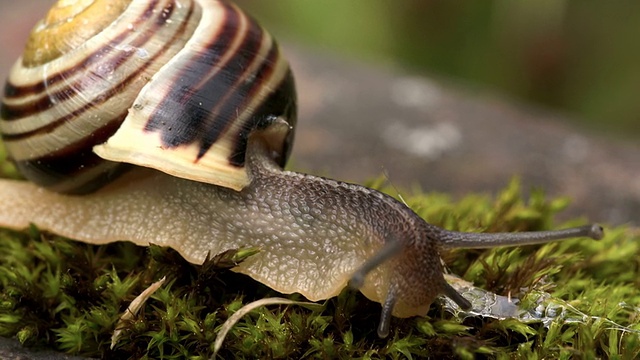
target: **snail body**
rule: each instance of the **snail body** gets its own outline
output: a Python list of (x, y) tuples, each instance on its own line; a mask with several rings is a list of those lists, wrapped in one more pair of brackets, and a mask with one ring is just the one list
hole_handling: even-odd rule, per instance
[[(389, 196), (363, 186), (282, 170), (290, 151), (296, 122), (295, 93), (290, 69), (271, 37), (233, 5), (213, 0), (134, 0), (118, 3), (116, 14), (107, 13), (108, 21), (96, 21), (100, 29), (81, 34), (81, 40), (62, 41), (52, 49), (39, 51), (39, 44), (55, 34), (32, 35), (23, 58), (17, 61), (5, 87), (0, 128), (7, 151), (25, 177), (34, 182), (0, 180), (0, 225), (21, 230), (31, 223), (51, 232), (94, 244), (125, 240), (141, 245), (156, 244), (174, 248), (191, 263), (202, 263), (208, 256), (243, 247), (259, 247), (259, 251), (235, 268), (282, 293), (300, 293), (313, 301), (337, 295), (348, 283), (362, 291), (369, 299), (383, 304), (379, 335), (387, 336), (391, 314), (400, 317), (423, 315), (437, 295), (446, 295), (465, 309), (471, 305), (445, 281), (438, 251), (443, 248), (521, 245), (579, 236), (602, 237), (602, 229), (597, 225), (551, 232), (488, 234), (451, 232), (426, 223), (409, 208)], [(91, 6), (79, 5), (77, 9), (65, 9), (69, 1), (60, 1), (36, 32), (50, 23), (64, 27), (66, 13), (81, 19)]]

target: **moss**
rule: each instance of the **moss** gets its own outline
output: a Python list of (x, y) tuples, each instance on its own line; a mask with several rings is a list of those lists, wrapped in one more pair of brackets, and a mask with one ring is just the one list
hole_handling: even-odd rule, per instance
[[(514, 319), (500, 320), (476, 317), (457, 318), (434, 305), (425, 318), (393, 319), (391, 335), (386, 339), (377, 339), (376, 330), (380, 307), (350, 289), (327, 301), (322, 311), (316, 311), (297, 306), (273, 306), (260, 308), (243, 317), (226, 338), (220, 358), (317, 358), (408, 359), (426, 357), (471, 359), (476, 357), (509, 358), (634, 358), (640, 355), (639, 335), (612, 327), (605, 319), (639, 330), (640, 276), (639, 235), (628, 228), (607, 229), (607, 236), (601, 241), (578, 239), (538, 246), (484, 250), (455, 250), (442, 255), (453, 272), (483, 288), (503, 295), (524, 296), (531, 290), (548, 292), (588, 315), (581, 321), (558, 321), (526, 323)], [(206, 359), (211, 356), (214, 339), (221, 324), (244, 304), (257, 299), (280, 295), (245, 276), (228, 271), (233, 264), (252, 252), (222, 254), (199, 266), (189, 264), (172, 250), (158, 247), (141, 248), (125, 242), (99, 246), (92, 246), (31, 229), (23, 232), (0, 230), (0, 336), (16, 337), (27, 346), (50, 347), (69, 353), (110, 358)], [(515, 179), (496, 197), (472, 195), (455, 202), (443, 194), (418, 192), (403, 197), (405, 201), (428, 221), (452, 229), (470, 231), (509, 231), (538, 230), (579, 224), (579, 220), (555, 225), (553, 217), (567, 205), (567, 199), (546, 200), (543, 191), (533, 191), (528, 199), (521, 198), (519, 182)], [(169, 279), (125, 326), (122, 336), (114, 349), (110, 349), (110, 338), (118, 319), (130, 302), (150, 284), (164, 276)], [(368, 185), (390, 192), (381, 179)]]

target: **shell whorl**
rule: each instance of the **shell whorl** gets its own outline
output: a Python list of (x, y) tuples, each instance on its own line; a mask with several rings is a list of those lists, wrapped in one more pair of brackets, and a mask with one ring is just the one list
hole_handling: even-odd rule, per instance
[[(34, 30), (24, 55), (14, 66), (7, 82), (1, 108), (0, 130), (8, 153), (24, 176), (41, 185), (60, 192), (77, 193), (88, 192), (98, 188), (132, 164), (155, 168), (176, 176), (239, 189), (248, 183), (244, 162), (247, 140), (251, 132), (274, 128), (269, 133), (270, 145), (282, 166), (290, 150), (295, 122), (295, 91), (289, 67), (270, 35), (233, 5), (213, 0), (140, 0), (124, 1), (120, 15), (108, 14), (109, 22), (95, 21), (99, 29), (78, 31), (81, 43), (70, 30), (92, 24), (91, 14), (101, 1), (90, 4), (83, 0), (71, 5), (69, 0), (61, 0)], [(61, 39), (47, 50), (33, 51), (36, 45), (56, 34), (59, 27)]]
[(70, 1), (60, 0), (50, 9), (45, 18), (40, 21), (33, 30), (25, 47), (23, 62), (25, 66), (32, 67), (46, 63), (80, 46), (117, 18), (132, 0), (88, 0)]

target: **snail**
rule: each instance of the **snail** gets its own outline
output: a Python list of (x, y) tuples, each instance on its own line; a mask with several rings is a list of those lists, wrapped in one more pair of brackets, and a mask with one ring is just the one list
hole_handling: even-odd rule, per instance
[(604, 232), (598, 224), (555, 231), (511, 233), (468, 233), (449, 231), (427, 223), (404, 204), (387, 195), (364, 186), (283, 170), (292, 146), (296, 121), (296, 97), (291, 69), (273, 38), (234, 4), (213, 0), (159, 0), (81, 1), (59, 0), (31, 33), (24, 52), (10, 72), (2, 98), (0, 128), (8, 156), (26, 180), (0, 180), (0, 226), (22, 230), (32, 224), (50, 232), (93, 244), (125, 240), (141, 245), (155, 244), (172, 247), (191, 263), (202, 263), (207, 257), (233, 248), (256, 247), (260, 250), (234, 268), (282, 293), (299, 293), (313, 301), (334, 297), (349, 284), (382, 306), (378, 335), (388, 336), (390, 318), (424, 315), (436, 296), (445, 295), (467, 310), (472, 304), (445, 281), (439, 253), (443, 248), (480, 248), (541, 243), (568, 237), (602, 238)]

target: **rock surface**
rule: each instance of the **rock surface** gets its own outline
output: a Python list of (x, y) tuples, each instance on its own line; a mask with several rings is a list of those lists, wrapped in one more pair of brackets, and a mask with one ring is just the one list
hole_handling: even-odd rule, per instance
[(15, 339), (9, 339), (0, 337), (0, 359), (7, 360), (91, 360), (88, 358), (64, 355), (50, 350), (36, 350), (25, 348)]
[(521, 177), (524, 189), (535, 187), (543, 188), (551, 196), (568, 196), (574, 200), (563, 217), (583, 216), (593, 222), (640, 225), (640, 145), (604, 137), (580, 128), (561, 115), (493, 94), (476, 92), (429, 78), (406, 75), (303, 50), (298, 47), (287, 47), (296, 76), (300, 102), (300, 116), (296, 142), (293, 152), (294, 166), (309, 172), (359, 182), (386, 172), (391, 182), (401, 189), (417, 184), (425, 191), (447, 192), (459, 197), (471, 192), (497, 192), (515, 175)]

